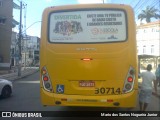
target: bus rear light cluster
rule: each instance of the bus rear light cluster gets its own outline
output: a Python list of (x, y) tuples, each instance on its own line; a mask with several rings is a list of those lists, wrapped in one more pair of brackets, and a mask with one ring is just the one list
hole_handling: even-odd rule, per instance
[(51, 92), (53, 90), (52, 87), (51, 81), (49, 77), (49, 75), (47, 71), (46, 67), (43, 67), (41, 71), (42, 75), (41, 77), (42, 77), (43, 88), (47, 91)]
[(127, 93), (132, 91), (133, 89), (135, 78), (135, 69), (132, 67), (130, 67), (125, 81), (124, 84), (123, 93)]

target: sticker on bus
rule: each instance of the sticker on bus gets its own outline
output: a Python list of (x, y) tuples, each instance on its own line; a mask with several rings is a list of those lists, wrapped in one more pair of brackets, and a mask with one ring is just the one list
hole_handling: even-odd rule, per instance
[(62, 85), (58, 84), (56, 88), (56, 92), (60, 94), (63, 94), (64, 92), (64, 85)]
[(50, 13), (49, 34), (49, 41), (55, 43), (83, 43), (102, 42), (110, 42), (125, 41), (127, 38), (127, 33), (126, 16), (125, 12), (122, 10), (115, 10), (103, 9), (101, 10), (91, 10), (75, 11), (55, 12), (54, 11), (51, 15)]
[(102, 87), (100, 88), (96, 88), (95, 90), (95, 94), (121, 94), (122, 92), (120, 88), (108, 88), (110, 87), (106, 88)]

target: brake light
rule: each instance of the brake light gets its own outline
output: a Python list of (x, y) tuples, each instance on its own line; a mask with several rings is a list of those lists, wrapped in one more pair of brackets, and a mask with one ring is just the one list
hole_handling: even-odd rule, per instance
[(87, 61), (91, 61), (93, 59), (91, 58), (83, 58), (80, 60)]
[(127, 81), (128, 79), (128, 82), (133, 82), (133, 78), (132, 77), (128, 77)]
[(44, 76), (43, 79), (44, 81), (48, 81), (48, 77), (46, 76)]

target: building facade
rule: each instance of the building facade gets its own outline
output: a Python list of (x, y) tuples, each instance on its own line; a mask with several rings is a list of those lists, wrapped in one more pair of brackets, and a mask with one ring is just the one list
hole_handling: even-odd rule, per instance
[(18, 34), (17, 33), (13, 31), (12, 33), (11, 42), (11, 66), (16, 66), (18, 64), (19, 60), (19, 56), (18, 52), (19, 54), (18, 49)]
[(160, 21), (155, 21), (157, 22), (153, 22), (137, 26), (137, 45), (138, 55), (147, 55), (160, 56)]
[(137, 48), (139, 59), (139, 67), (141, 67), (141, 69), (145, 69), (147, 65), (148, 64), (152, 64), (154, 70), (155, 69), (156, 69), (158, 65), (159, 63), (160, 65), (160, 19), (159, 21), (143, 24), (142, 24), (138, 26), (137, 27), (136, 32), (137, 30), (136, 38), (137, 36)]
[(12, 25), (13, 17), (12, 19), (13, 4), (13, 0), (0, 0), (0, 69), (6, 69), (10, 68), (10, 55), (11, 39), (12, 31), (13, 23)]
[[(23, 67), (34, 66), (38, 63), (39, 63), (39, 54), (40, 42), (40, 38), (35, 36), (31, 36), (27, 35), (28, 36), (22, 37), (23, 39), (21, 41), (21, 62)], [(18, 44), (18, 33), (14, 32), (12, 32), (11, 48), (11, 66), (17, 66), (19, 62), (18, 45), (17, 42)]]
[(39, 61), (39, 54), (40, 42), (40, 38), (35, 36), (28, 36), (28, 35), (22, 39), (22, 44), (21, 42), (22, 46), (22, 66), (35, 66)]

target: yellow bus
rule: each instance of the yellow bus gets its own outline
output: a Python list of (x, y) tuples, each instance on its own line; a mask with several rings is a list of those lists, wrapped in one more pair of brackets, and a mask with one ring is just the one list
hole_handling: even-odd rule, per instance
[(40, 52), (40, 68), (41, 72), (40, 77), (40, 87), (41, 101), (44, 106), (83, 106), (116, 107), (123, 107), (128, 108), (136, 106), (138, 87), (137, 53), (136, 46), (134, 13), (132, 8), (128, 5), (116, 4), (90, 4), (84, 5), (75, 5), (57, 6), (46, 8), (43, 13), (42, 20)]

